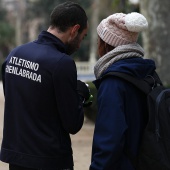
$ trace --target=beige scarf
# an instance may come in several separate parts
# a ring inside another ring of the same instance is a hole
[[[144,55],[144,51],[142,47],[138,44],[137,43],[133,43],[133,44],[122,45],[115,48],[114,49],[103,56],[98,60],[94,67],[94,72],[96,79],[100,77],[103,72],[112,64],[117,61],[122,59],[136,57],[143,57]]]

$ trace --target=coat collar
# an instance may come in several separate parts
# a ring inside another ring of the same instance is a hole
[[[64,43],[58,38],[52,34],[46,31],[42,31],[39,35],[37,40],[34,42],[48,45],[52,45],[60,51],[62,52],[66,52],[66,47]]]

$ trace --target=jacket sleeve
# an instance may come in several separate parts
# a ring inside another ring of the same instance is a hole
[[[92,160],[90,168],[90,170],[101,170],[120,169],[118,162],[120,161],[117,161],[121,158],[125,141],[125,132],[127,128],[124,111],[124,101],[123,88],[124,88],[122,83],[121,80],[117,79],[108,78],[103,80],[98,90],[98,112],[96,121],[93,141],[92,154]]]
[[[84,113],[81,99],[77,91],[77,72],[76,68],[75,63],[69,56],[63,56],[59,62],[56,70],[53,76],[55,92],[57,104],[57,106],[59,114],[62,124],[63,128],[69,133],[74,134],[78,132],[81,128],[83,124],[84,118]]]

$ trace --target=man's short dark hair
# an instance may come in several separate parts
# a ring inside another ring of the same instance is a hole
[[[50,21],[50,25],[53,27],[57,27],[60,31],[65,32],[68,28],[77,24],[81,25],[80,26],[79,33],[81,33],[86,27],[87,29],[87,17],[85,12],[83,8],[78,4],[73,2],[68,1],[66,2],[61,4],[55,7],[51,14]]]

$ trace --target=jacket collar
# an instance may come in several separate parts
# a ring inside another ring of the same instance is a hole
[[[66,47],[64,43],[58,38],[52,34],[46,31],[42,31],[39,35],[37,40],[34,42],[48,45],[52,45],[60,51],[62,52],[66,52]]]

